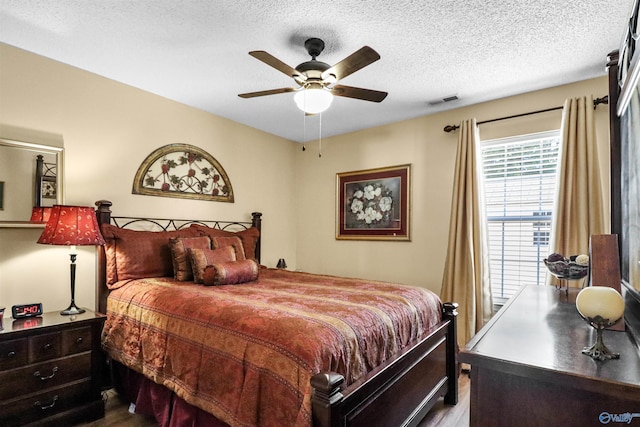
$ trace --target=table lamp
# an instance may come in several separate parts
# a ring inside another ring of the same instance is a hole
[[[613,353],[603,344],[602,333],[603,329],[614,324],[621,319],[624,312],[624,301],[621,295],[615,289],[605,286],[592,286],[582,289],[576,298],[576,306],[580,314],[590,325],[596,329],[597,335],[596,342],[590,347],[585,347],[581,352],[597,360],[616,359],[620,357],[619,353]]]
[[[103,245],[105,242],[100,232],[95,213],[92,207],[58,205],[54,205],[51,210],[50,217],[41,236],[36,243],[40,244],[61,245],[70,246],[70,256],[71,260],[70,269],[71,293],[71,302],[68,308],[62,311],[60,315],[73,315],[85,312],[85,310],[76,306],[75,299],[76,246],[81,245]]]

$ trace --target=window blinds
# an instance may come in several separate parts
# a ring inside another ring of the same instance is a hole
[[[485,205],[488,225],[491,280],[493,295],[495,304],[502,305],[525,284],[544,284],[546,276],[546,269],[542,260],[549,254],[549,241],[554,205],[560,137],[559,131],[539,133],[483,142],[481,148],[482,163],[484,179]]]

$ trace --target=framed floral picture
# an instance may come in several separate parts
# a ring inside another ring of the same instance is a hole
[[[336,192],[337,198],[336,239],[367,240],[410,240],[410,194],[411,164],[342,173],[337,174],[337,187]]]

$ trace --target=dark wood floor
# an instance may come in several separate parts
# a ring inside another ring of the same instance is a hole
[[[462,373],[459,378],[459,403],[455,406],[445,405],[442,399],[439,401],[420,424],[419,427],[469,427],[470,382],[468,374]],[[105,393],[106,401],[106,418],[90,423],[81,424],[76,427],[153,427],[157,426],[154,419],[136,414],[129,413],[128,408],[128,403],[121,400],[114,390],[110,390]]]
[[[456,406],[445,405],[441,398],[418,426],[419,427],[469,427],[470,423],[470,379],[467,372],[462,372],[459,377],[459,394],[458,392],[459,400]]]
[[[153,418],[137,414],[133,414],[129,412],[129,403],[122,400],[115,390],[111,389],[102,394],[106,400],[105,409],[105,418],[89,423],[80,424],[75,427],[121,427],[157,427],[157,424]]]

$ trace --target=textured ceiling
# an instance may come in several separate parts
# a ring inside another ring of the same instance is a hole
[[[326,137],[512,95],[604,75],[606,54],[619,47],[633,0],[461,0],[325,1],[271,0],[0,0],[0,41],[295,141],[315,139],[321,134]],[[241,100],[236,94],[295,85],[292,79],[248,55],[250,50],[264,50],[293,67],[309,59],[303,45],[308,37],[321,37],[327,46],[318,59],[333,65],[366,44],[380,53],[382,59],[344,79],[342,84],[390,92],[382,104],[337,97],[329,110],[320,116],[305,117],[294,105],[291,93]],[[456,94],[461,99],[431,107],[427,102]]]

